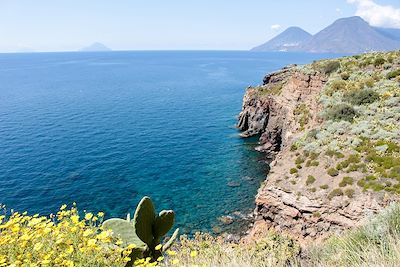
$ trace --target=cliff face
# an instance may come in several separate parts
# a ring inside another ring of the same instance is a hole
[[[265,76],[262,87],[250,88],[249,87],[244,97],[242,111],[239,115],[238,128],[242,131],[241,136],[248,137],[261,134],[260,141],[260,146],[256,149],[261,152],[265,152],[267,156],[272,158],[292,141],[298,131],[299,126],[295,118],[294,112],[300,102],[306,104],[314,111],[321,109],[317,103],[318,95],[326,80],[324,76],[317,72],[306,74],[298,71],[295,66],[289,66],[280,71]],[[317,123],[316,112],[313,112],[311,120],[313,124]]]
[[[290,66],[266,76],[261,86],[248,88],[243,101],[243,107],[239,117],[237,126],[242,131],[241,137],[260,135],[258,150],[265,153],[267,158],[272,160],[270,173],[257,195],[255,212],[256,222],[252,234],[265,227],[273,227],[277,230],[288,233],[303,242],[313,241],[324,238],[333,233],[337,233],[361,223],[366,218],[379,211],[391,202],[398,199],[393,181],[388,181],[376,167],[376,163],[367,158],[367,152],[357,149],[365,142],[370,142],[371,146],[378,146],[382,143],[379,136],[375,137],[360,134],[354,130],[367,121],[374,121],[376,114],[371,114],[365,110],[374,109],[376,105],[386,106],[386,102],[381,98],[377,102],[364,104],[354,107],[358,113],[354,121],[334,120],[324,115],[329,109],[337,107],[333,100],[341,98],[341,102],[346,101],[346,92],[334,92],[333,97],[329,91],[335,81],[340,80],[342,85],[347,82],[342,77],[349,79],[347,69],[337,69],[332,73],[327,74],[323,67],[314,64],[306,66]],[[393,96],[392,101],[399,96],[399,81],[392,81],[397,90],[388,85],[387,89],[376,89],[380,97],[385,94]],[[400,123],[400,116],[396,115],[393,122],[397,123],[392,132],[390,144],[400,144],[397,133]],[[384,156],[392,158],[393,164],[387,167],[389,172],[400,167],[400,159],[397,153]],[[386,74],[390,71],[369,66],[365,66],[364,70],[372,74],[378,71]],[[370,181],[382,181],[384,185],[376,190],[372,188],[372,184],[364,185]],[[400,97],[391,111],[400,111]],[[356,60],[348,58],[339,63],[344,66],[344,62]],[[331,130],[338,125],[345,129]],[[359,114],[358,109],[362,110],[366,114]],[[356,89],[362,91],[367,90],[363,87]],[[400,60],[397,54],[396,62]],[[390,178],[397,180],[397,176]],[[330,64],[325,62],[317,64]],[[342,89],[334,87],[338,91]]]

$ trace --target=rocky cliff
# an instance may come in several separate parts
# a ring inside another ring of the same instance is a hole
[[[393,201],[397,201],[400,185],[400,85],[400,52],[367,54],[363,56],[348,57],[337,60],[323,61],[304,66],[290,66],[266,76],[262,85],[248,88],[243,101],[243,107],[239,117],[237,126],[242,131],[241,137],[260,135],[258,151],[263,152],[270,161],[271,170],[264,184],[259,190],[256,200],[254,233],[265,227],[273,227],[279,231],[286,232],[303,242],[324,238],[333,233],[337,233],[361,223],[371,215],[376,213]]]

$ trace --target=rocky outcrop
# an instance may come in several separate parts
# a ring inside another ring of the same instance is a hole
[[[320,156],[317,163],[308,170],[292,170],[300,153],[291,151],[293,141],[304,136],[305,131],[318,127],[323,121],[318,115],[322,109],[319,99],[320,94],[328,80],[326,76],[317,71],[304,71],[296,66],[290,66],[268,75],[264,79],[263,84],[257,87],[249,87],[244,97],[242,111],[239,116],[237,127],[242,131],[241,137],[260,136],[257,150],[266,154],[267,159],[272,160],[270,164],[271,169],[268,178],[259,190],[256,199],[256,207],[254,214],[256,221],[250,234],[260,231],[260,227],[268,226],[289,234],[305,244],[309,242],[325,238],[333,233],[338,233],[359,224],[366,218],[378,212],[395,198],[384,193],[363,192],[359,189],[349,191],[349,196],[344,196],[342,192],[334,197],[328,197],[333,188],[339,188],[339,182],[344,176],[331,177],[325,173],[327,169],[337,164],[337,160],[327,157]],[[306,181],[309,176],[316,177],[319,181],[315,182],[313,189],[306,185]],[[352,173],[355,179],[361,179],[361,173]]]
[[[261,134],[260,145],[257,150],[265,153],[272,158],[285,146],[293,139],[293,135],[298,132],[299,126],[295,118],[294,112],[300,103],[304,103],[308,105],[313,112],[311,120],[317,121],[316,112],[319,108],[317,101],[317,96],[326,81],[325,77],[317,72],[309,74],[305,74],[296,70],[296,66],[292,65],[287,67],[280,71],[269,74],[264,78],[263,85],[254,88],[249,87],[244,97],[242,112],[239,115],[237,127],[242,131],[241,136],[248,137]],[[277,87],[282,87],[279,92],[273,89]]]

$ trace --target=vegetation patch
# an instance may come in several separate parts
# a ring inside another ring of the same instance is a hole
[[[400,205],[396,204],[391,206],[378,216],[365,225],[347,232],[339,236],[333,236],[321,245],[320,244],[309,250],[307,266],[314,266],[327,267],[335,266],[350,267],[373,266],[383,266],[381,267],[397,266],[400,261],[399,245],[400,241]]]
[[[338,170],[334,168],[331,168],[327,170],[328,175],[329,175],[333,177],[338,176],[339,174]]]
[[[348,198],[353,198],[355,193],[355,190],[351,188],[349,188],[345,190],[344,193]]]
[[[346,176],[346,178],[345,176],[339,184],[340,187],[346,187],[348,185],[353,185],[354,181],[355,180],[351,177]]]
[[[338,188],[337,188],[333,190],[328,194],[328,199],[331,200],[335,197],[342,196],[343,196],[344,193],[343,193],[342,189]]]
[[[312,184],[316,181],[316,178],[314,176],[310,175],[307,177],[306,184],[308,186]]]
[[[325,184],[323,185],[321,185],[320,188],[326,190],[329,188],[329,185]]]
[[[400,74],[400,69],[398,69],[393,71],[392,71],[387,74],[386,77],[388,79],[393,79],[399,76]]]
[[[311,115],[308,106],[303,103],[298,105],[297,105],[293,112],[293,113],[296,117],[296,119],[300,125],[302,131],[303,130],[304,130],[305,125],[308,123]]]
[[[360,90],[352,91],[344,95],[344,100],[354,105],[363,105],[370,104],[378,100],[379,99],[379,95],[375,90],[371,89],[363,89],[365,90]]]
[[[355,110],[352,106],[348,104],[343,103],[332,107],[326,112],[326,116],[325,116],[327,120],[340,121],[342,121],[340,120],[352,122],[355,116],[356,118],[357,114]]]
[[[321,66],[321,72],[327,75],[329,75],[336,71],[340,68],[340,62],[338,61],[332,61],[332,60],[325,63]]]

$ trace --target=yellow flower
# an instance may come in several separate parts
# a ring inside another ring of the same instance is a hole
[[[64,203],[60,208],[61,211],[66,209],[67,207],[66,203],[65,205]]]
[[[35,244],[33,249],[36,251],[39,251],[43,246],[43,244],[39,242],[40,243],[37,243]]]
[[[73,215],[70,217],[72,222],[76,224],[80,223],[79,222],[79,215]]]
[[[176,256],[177,255],[176,251],[174,251],[168,250],[167,253],[169,256]]]
[[[67,248],[66,253],[68,254],[72,254],[74,250],[74,247],[71,245]]]
[[[89,247],[94,247],[96,244],[96,240],[94,239],[89,239],[87,243]]]
[[[85,220],[89,220],[92,219],[93,215],[92,213],[88,213],[86,214],[85,215]]]
[[[42,259],[41,264],[47,265],[48,264],[50,264],[50,260],[43,260]]]
[[[98,214],[98,217],[104,217],[104,212],[98,212],[97,216]]]
[[[173,259],[172,262],[173,265],[177,265],[179,263],[179,259]]]
[[[160,244],[156,246],[155,249],[156,250],[161,250],[162,249],[162,245]]]
[[[198,252],[196,251],[191,251],[190,256],[192,257],[196,257],[198,254]]]
[[[84,231],[83,236],[86,237],[93,234],[94,233],[93,230],[89,229],[88,229]]]
[[[63,260],[63,265],[65,265],[67,267],[74,267],[74,265],[73,261],[69,260],[65,260],[64,262]]]
[[[129,244],[127,248],[128,249],[132,249],[136,248],[136,245],[134,244]]]

